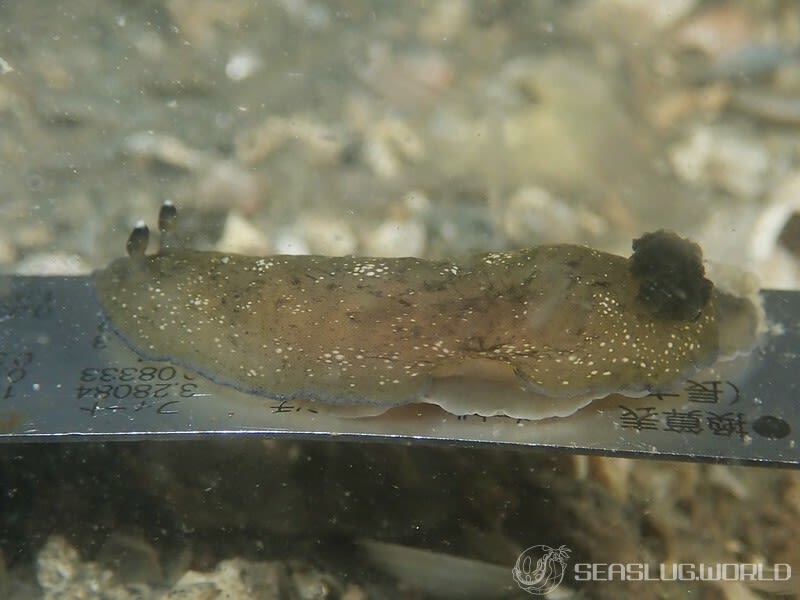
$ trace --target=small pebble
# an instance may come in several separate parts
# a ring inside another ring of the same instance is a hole
[[[515,244],[528,246],[557,241],[562,242],[574,241],[578,236],[579,229],[574,209],[565,203],[555,199],[546,189],[530,186],[517,190],[508,201],[503,216],[503,226],[506,234]]]
[[[357,240],[350,226],[345,220],[333,218],[327,218],[320,215],[310,215],[303,218],[300,223],[309,247],[312,253],[330,256],[343,256],[355,253],[357,246]]]
[[[297,255],[307,255],[312,253],[309,245],[304,236],[293,227],[284,227],[277,231],[273,244],[274,254]]]
[[[17,265],[15,271],[17,275],[34,276],[67,276],[88,275],[91,271],[90,266],[79,256],[70,254],[54,253],[36,253],[28,256],[22,259]]]
[[[379,225],[365,236],[363,241],[364,253],[369,256],[393,257],[424,256],[427,240],[427,235],[424,225],[414,218],[404,219],[390,218]]]
[[[258,71],[262,64],[260,57],[256,53],[248,51],[242,51],[236,53],[230,58],[225,67],[225,73],[228,78],[234,81],[241,81],[248,78]]]
[[[216,251],[241,254],[260,255],[266,255],[270,253],[270,245],[267,235],[237,212],[229,212],[224,225],[222,234],[216,245]]]
[[[701,185],[709,183],[733,195],[747,199],[752,199],[763,191],[771,158],[759,138],[742,134],[731,129],[701,125],[694,128],[686,139],[672,148],[669,154],[672,165],[678,175],[687,182]]]
[[[80,557],[76,549],[71,546],[62,536],[51,536],[37,555],[37,580],[43,589],[49,591],[58,591],[64,589],[80,570]]]

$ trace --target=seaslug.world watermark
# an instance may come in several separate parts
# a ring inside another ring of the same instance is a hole
[[[555,547],[536,545],[528,548],[520,554],[512,570],[512,577],[521,589],[533,595],[545,595],[554,591],[565,578],[576,583],[590,582],[633,581],[639,582],[678,581],[726,581],[749,582],[788,582],[792,577],[792,566],[784,562],[767,565],[760,563],[662,563],[658,564],[640,563],[589,563],[581,562],[569,565],[570,549],[565,546]]]

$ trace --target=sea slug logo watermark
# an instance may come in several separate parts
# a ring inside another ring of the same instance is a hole
[[[777,563],[770,565],[762,563],[663,563],[659,564],[637,563],[579,563],[573,564],[570,573],[570,581],[579,582],[642,581],[710,581],[771,582],[781,584],[792,580],[792,567],[787,563]],[[533,595],[545,595],[551,593],[561,584],[568,569],[568,561],[571,550],[563,545],[557,548],[544,545],[536,545],[528,548],[520,554],[512,571],[513,578],[520,588]]]
[[[554,548],[544,545],[536,545],[528,548],[520,554],[512,571],[513,578],[520,588],[529,593],[536,595],[543,595],[553,592],[563,580],[569,556],[571,550],[563,545],[558,548]]]

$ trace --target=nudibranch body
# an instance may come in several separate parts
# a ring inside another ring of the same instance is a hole
[[[699,246],[670,233],[658,232],[637,240],[630,259],[575,245],[562,244],[474,255],[450,261],[349,257],[293,256],[256,257],[164,247],[156,254],[145,256],[146,237],[139,228],[128,241],[129,255],[94,275],[98,296],[112,328],[143,357],[183,365],[214,381],[245,392],[282,400],[307,400],[326,405],[364,407],[354,414],[371,414],[412,402],[432,402],[455,414],[507,415],[527,419],[569,414],[592,400],[615,393],[637,396],[668,388],[715,361],[720,354],[717,292],[704,276]]]

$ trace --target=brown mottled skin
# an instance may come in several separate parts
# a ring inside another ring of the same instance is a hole
[[[119,259],[94,275],[98,294],[112,326],[141,356],[182,364],[215,381],[252,393],[281,399],[304,398],[339,404],[371,403],[389,407],[418,400],[436,378],[486,373],[537,394],[550,397],[601,396],[616,392],[637,395],[674,384],[717,359],[719,339],[713,295],[709,295],[688,318],[675,318],[641,297],[642,279],[632,273],[628,259],[575,245],[549,245],[511,252],[474,255],[453,261],[348,257],[294,256],[253,257],[169,248],[155,255]],[[485,400],[496,404],[502,397]]]

